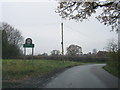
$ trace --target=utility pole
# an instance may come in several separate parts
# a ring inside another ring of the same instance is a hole
[[[24,47],[24,59],[26,59],[26,47]]]
[[[118,50],[120,53],[120,18],[118,18]]]
[[[62,55],[64,55],[64,48],[63,43],[64,45],[63,40],[63,21],[61,24],[61,31],[62,39],[61,43],[62,49]]]

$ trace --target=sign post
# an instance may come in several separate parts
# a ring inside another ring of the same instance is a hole
[[[34,44],[32,44],[32,39],[31,38],[27,38],[25,41],[25,44],[23,44],[24,50],[24,58],[25,60],[26,52],[26,48],[32,48],[32,58],[33,60],[34,50]]]
[[[24,58],[25,60],[26,52],[26,48],[24,46]]]

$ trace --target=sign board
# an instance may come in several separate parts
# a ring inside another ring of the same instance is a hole
[[[25,40],[25,44],[23,44],[24,50],[24,58],[25,60],[26,52],[26,48],[32,48],[32,60],[33,58],[34,48],[34,44],[32,44],[32,39],[30,38],[28,38]]]
[[[25,45],[24,43],[23,46],[25,49],[26,47],[29,48],[34,48],[34,44],[32,44],[32,39],[31,38],[27,38],[25,41]]]
[[[29,44],[28,45],[32,44],[32,39],[31,38],[27,38],[25,42],[25,44]]]
[[[34,48],[34,44],[23,44],[23,47]]]

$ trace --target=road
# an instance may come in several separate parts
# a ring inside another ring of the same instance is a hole
[[[118,88],[118,78],[115,77],[103,69],[101,68],[106,64],[88,64],[86,65],[76,66],[66,70],[52,79],[49,83],[46,84],[45,88]]]

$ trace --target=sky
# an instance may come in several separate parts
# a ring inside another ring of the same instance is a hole
[[[77,22],[73,20],[62,20],[60,16],[56,13],[55,12],[56,8],[58,4],[57,1],[45,0],[47,1],[41,2],[1,2],[0,5],[0,19],[2,22],[6,22],[8,23],[19,30],[24,38],[24,40],[29,37],[32,38],[33,42],[35,45],[34,53],[35,55],[45,53],[51,54],[49,53],[53,50],[60,50],[61,52],[61,22],[63,22],[64,26],[64,49],[66,53],[66,49],[69,45],[73,44],[81,46],[82,48],[83,53],[85,53],[92,52],[92,51],[94,48],[98,50],[97,51],[101,50],[105,50],[105,46],[107,45],[108,40],[113,38],[117,39],[117,35],[115,31],[114,32],[110,32],[111,28],[104,25],[99,22],[95,17],[96,16],[98,16],[101,12],[101,10],[98,10],[96,14],[95,14],[87,20],[85,20],[82,22]],[[31,49],[27,49],[27,54],[31,54]]]

